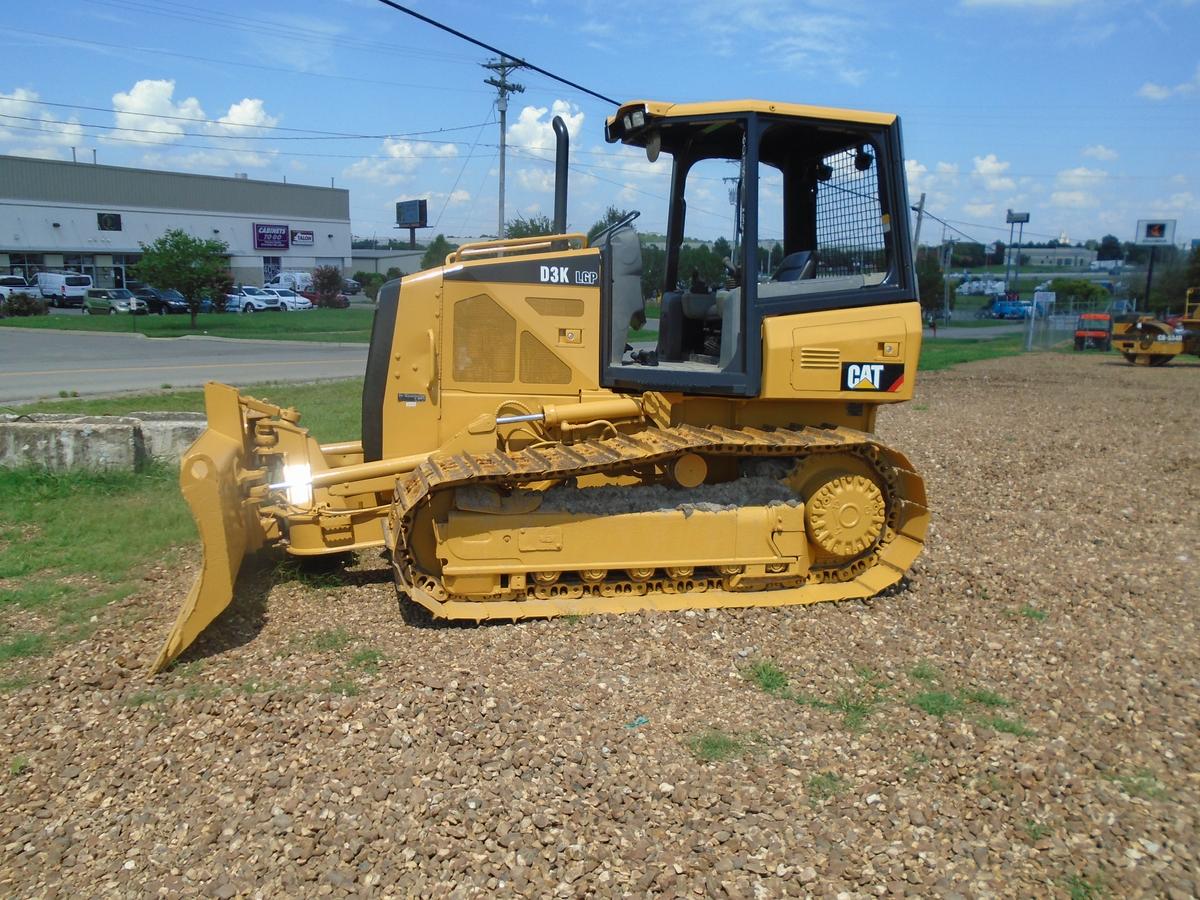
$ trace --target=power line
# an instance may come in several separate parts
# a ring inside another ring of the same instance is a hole
[[[508,58],[521,66],[532,70],[615,106],[620,106],[619,102],[615,100],[537,66],[517,56],[487,44],[453,28],[390,0],[378,0],[383,4],[397,11],[409,15],[499,56]]]
[[[174,59],[182,59],[205,63],[239,67],[263,71],[284,73],[290,76],[299,76],[403,88],[477,94],[483,92],[478,89],[400,82],[273,66],[180,53],[173,50],[140,46],[130,46],[14,28],[6,28],[4,33],[25,35],[42,38],[48,42],[66,43],[108,49],[168,56]]]

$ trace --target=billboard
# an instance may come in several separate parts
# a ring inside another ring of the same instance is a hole
[[[254,249],[285,250],[289,248],[289,227],[285,224],[253,223],[254,235]]]
[[[1164,246],[1173,244],[1175,232],[1176,220],[1138,220],[1135,238],[1135,244],[1145,246]]]
[[[396,222],[399,227],[418,228],[428,227],[427,222],[427,199],[400,201],[396,203]]]
[[[290,241],[292,246],[314,246],[314,232],[311,230],[296,230],[290,230]]]

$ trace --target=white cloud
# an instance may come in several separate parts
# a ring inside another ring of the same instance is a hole
[[[38,102],[39,96],[36,92],[17,87],[11,94],[0,93],[0,114],[14,118],[4,120],[8,126],[0,125],[0,141],[14,145],[7,148],[8,152],[18,155],[42,158],[65,158],[65,152],[54,148],[81,147],[88,140],[74,115],[64,121],[61,114],[50,112]]]
[[[1092,193],[1082,190],[1069,190],[1065,191],[1055,191],[1050,196],[1050,206],[1078,209],[1095,207],[1100,203]]]
[[[1070,190],[1086,190],[1094,188],[1107,177],[1108,172],[1098,169],[1091,169],[1082,166],[1060,171],[1056,177],[1056,186]]]
[[[127,92],[119,92],[113,95],[114,119],[119,129],[108,136],[146,143],[173,143],[185,135],[184,123],[178,119],[204,120],[205,116],[199,100],[194,97],[189,97],[178,102],[174,100],[175,80],[140,80]],[[161,116],[173,118],[154,118]]]
[[[1152,82],[1145,82],[1137,92],[1139,96],[1152,101],[1162,101],[1174,96],[1185,96],[1200,92],[1200,64],[1198,64],[1191,78],[1172,87]]]
[[[1164,100],[1170,97],[1172,93],[1170,88],[1150,82],[1145,82],[1138,91],[1138,95],[1146,99],[1157,101]]]
[[[1003,174],[1009,169],[1011,163],[999,160],[994,153],[983,157],[973,157],[974,166],[972,175],[983,182],[985,188],[990,191],[1003,191],[1015,189],[1016,183],[1014,179]]]
[[[985,218],[990,217],[995,214],[997,208],[994,203],[976,201],[964,204],[963,208],[964,212],[972,217],[979,218]]]
[[[230,106],[229,111],[217,120],[219,124],[209,125],[206,130],[214,134],[226,134],[234,136],[261,135],[265,130],[278,125],[279,119],[268,114],[265,109],[264,101],[260,99],[246,98]]]
[[[851,85],[860,85],[868,73],[856,63],[867,57],[858,50],[863,45],[862,18],[842,11],[844,4],[813,2],[801,7],[790,0],[693,0],[672,10],[671,28],[685,29],[704,43],[700,47],[710,55],[738,60],[738,64],[744,64],[746,47],[758,47],[755,56],[770,65],[772,72],[782,68],[830,77]]]
[[[420,143],[394,138],[386,138],[381,146],[383,158],[366,157],[348,166],[343,172],[344,177],[358,179],[377,185],[394,186],[408,181],[427,159],[441,160],[456,157],[459,148],[452,144],[438,144]]]
[[[1111,161],[1117,159],[1119,155],[1118,152],[1101,144],[1087,146],[1081,153],[1085,156],[1103,161]]]
[[[550,108],[527,106],[521,109],[516,122],[508,127],[507,140],[524,153],[545,159],[554,159],[556,142],[551,122],[556,115],[562,117],[572,143],[576,141],[581,132],[585,114],[572,104],[562,100],[555,100]]]

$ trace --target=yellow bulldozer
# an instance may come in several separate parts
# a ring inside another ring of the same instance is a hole
[[[1180,354],[1200,355],[1200,286],[1187,289],[1182,315],[1166,323],[1152,316],[1135,313],[1120,315],[1113,319],[1112,346],[1131,364],[1147,366],[1163,366]]]
[[[385,547],[403,602],[437,617],[478,621],[639,610],[785,605],[871,596],[898,582],[922,549],[929,519],[923,482],[903,455],[872,437],[878,406],[912,399],[921,339],[899,121],[896,115],[757,101],[674,104],[639,101],[623,105],[606,121],[605,138],[646,153],[625,152],[620,163],[663,176],[661,207],[652,220],[665,263],[656,290],[643,284],[643,247],[630,212],[593,237],[567,231],[568,134],[557,118],[554,235],[466,244],[446,256],[444,265],[390,282],[379,293],[363,386],[361,441],[320,445],[300,423],[300,415],[214,382],[206,386],[207,428],[181,462],[181,486],[202,535],[203,567],[154,666],[165,668],[229,603],[245,555],[273,544],[300,558]],[[735,212],[724,281],[708,285],[681,268],[686,235],[729,223],[726,191]],[[648,329],[643,297],[661,292],[657,337]],[[784,254],[771,273],[765,262],[775,241]]]

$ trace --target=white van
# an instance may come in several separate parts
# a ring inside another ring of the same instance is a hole
[[[285,288],[297,292],[311,290],[313,282],[311,273],[302,271],[285,271],[278,274],[263,286],[267,288]]]
[[[33,280],[43,298],[49,299],[52,305],[58,307],[75,306],[82,307],[88,289],[93,287],[92,277],[72,272],[38,272]]]

